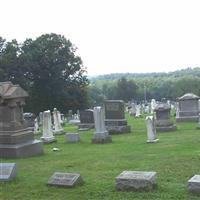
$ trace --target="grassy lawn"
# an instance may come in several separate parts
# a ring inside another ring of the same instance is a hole
[[[159,143],[153,144],[146,144],[146,128],[144,118],[135,119],[132,117],[127,116],[129,125],[133,126],[131,134],[115,135],[112,136],[113,142],[109,144],[91,144],[91,140],[94,130],[86,132],[80,132],[81,142],[78,144],[64,144],[64,135],[57,137],[57,143],[44,145],[44,155],[20,159],[1,159],[1,162],[17,162],[19,171],[17,178],[13,181],[8,183],[0,183],[0,200],[62,200],[111,200],[115,199],[124,200],[138,200],[142,199],[163,200],[178,199],[182,200],[187,199],[195,200],[200,199],[200,197],[189,194],[187,190],[187,181],[195,174],[200,174],[200,130],[196,130],[196,123],[178,123],[176,132],[158,133]],[[153,171],[157,172],[157,179],[158,189],[152,192],[119,192],[115,191],[115,177],[120,174],[124,170],[130,170]],[[84,180],[84,184],[75,188],[70,189],[47,186],[46,184],[49,178],[55,171],[64,172],[77,172],[81,174]],[[67,132],[77,132],[77,127],[67,125],[65,128]],[[51,151],[53,147],[57,147],[61,150],[56,152]]]

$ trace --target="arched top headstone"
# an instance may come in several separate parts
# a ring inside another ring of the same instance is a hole
[[[196,99],[200,99],[200,97],[192,93],[187,93],[182,96],[177,98],[177,100],[180,100],[178,101],[183,100]]]

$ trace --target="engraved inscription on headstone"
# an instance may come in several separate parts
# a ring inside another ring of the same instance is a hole
[[[17,174],[17,167],[16,163],[0,163],[0,181],[9,181],[15,178]]]
[[[58,186],[69,187],[73,187],[78,184],[81,184],[83,181],[81,175],[77,173],[67,173],[59,172],[55,172],[49,180],[47,184],[49,185]]]

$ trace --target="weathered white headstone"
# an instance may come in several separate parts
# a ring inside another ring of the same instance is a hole
[[[136,112],[135,117],[141,117],[141,107],[142,106],[138,105],[136,107]]]
[[[188,188],[189,192],[193,193],[200,194],[200,175],[195,175],[190,179],[188,181]]]
[[[51,113],[48,109],[48,111],[44,111],[43,116],[43,125],[42,134],[43,134],[41,138],[41,140],[45,143],[50,143],[56,141],[55,137],[53,136],[52,125],[51,117]]]
[[[156,185],[156,172],[152,172],[136,171],[123,171],[120,175],[116,177],[116,187],[117,191],[149,191],[155,189]]]
[[[53,130],[54,134],[63,134],[64,132],[64,131],[61,125],[61,119],[60,112],[56,110],[58,109],[54,108],[53,114],[54,128],[54,132]]]
[[[154,143],[158,141],[159,139],[156,138],[156,133],[155,120],[153,116],[147,116],[146,119],[147,135],[147,143]]]
[[[39,131],[39,127],[38,120],[39,119],[35,118],[34,123],[34,134],[37,134]]]
[[[67,173],[59,172],[55,172],[50,179],[49,179],[47,184],[49,185],[56,186],[69,187],[73,187],[79,184],[83,183],[83,181],[81,175],[77,173]]]
[[[106,129],[105,125],[104,110],[103,111],[102,107],[94,107],[94,119],[95,127],[95,131],[94,135],[92,139],[92,143],[105,143],[112,142],[112,138],[111,137]]]
[[[0,182],[9,181],[10,181],[16,177],[17,173],[17,167],[16,163],[0,163]]]
[[[131,103],[130,115],[133,116],[137,115],[136,114],[136,107],[135,103]]]
[[[156,105],[156,103],[155,99],[152,99],[151,102],[151,113],[153,113]]]

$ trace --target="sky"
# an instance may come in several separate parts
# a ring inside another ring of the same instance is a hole
[[[89,75],[95,75],[113,73],[117,73],[166,72],[173,71],[190,67],[200,67],[200,0],[0,0],[0,36],[9,41],[16,38],[18,42],[22,42],[27,38],[35,38],[47,33],[55,33],[63,35],[73,43],[78,48],[77,53],[82,59]]]

